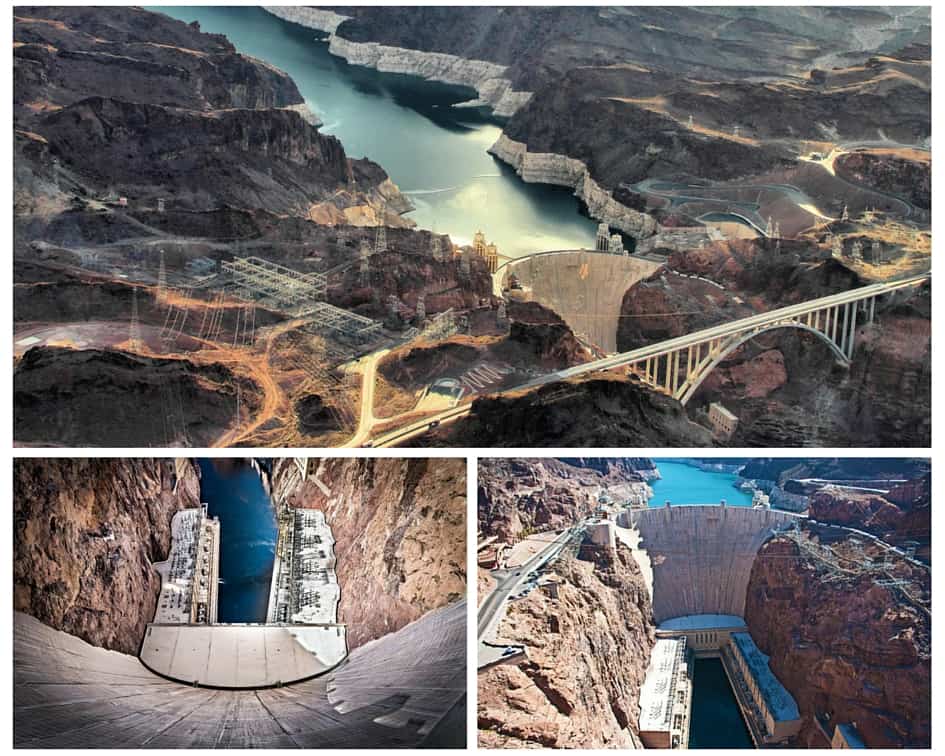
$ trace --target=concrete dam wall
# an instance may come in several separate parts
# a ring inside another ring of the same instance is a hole
[[[573,250],[535,254],[509,262],[498,271],[503,288],[507,283],[509,274],[513,273],[526,290],[531,289],[530,299],[555,311],[575,332],[607,353],[617,352],[616,338],[622,302],[625,293],[632,285],[648,277],[661,267],[660,263],[635,257],[583,250]]]
[[[653,600],[654,618],[657,623],[676,617],[706,614],[744,616],[747,586],[752,565],[761,546],[774,529],[782,528],[800,516],[772,509],[710,505],[649,508],[621,515],[622,520],[638,530],[641,538],[640,547],[648,553],[653,568]]]
[[[428,614],[404,628],[358,648],[332,673],[303,683],[261,690],[218,690],[185,686],[165,679],[147,670],[136,657],[96,647],[68,634],[53,629],[24,613],[14,614],[14,742],[17,747],[94,747],[207,748],[211,747],[322,748],[413,747],[438,744],[438,722],[455,717],[454,707],[465,706],[466,602],[462,601]]]

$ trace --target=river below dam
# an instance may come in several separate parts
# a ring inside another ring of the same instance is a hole
[[[466,244],[480,228],[505,257],[517,257],[534,252],[559,249],[594,248],[596,223],[580,212],[580,206],[570,189],[525,183],[511,169],[485,152],[500,137],[500,125],[485,112],[451,106],[476,96],[473,90],[424,81],[418,77],[383,73],[352,65],[330,54],[322,33],[281,20],[257,7],[199,7],[165,6],[148,8],[187,22],[198,21],[203,32],[224,33],[239,51],[281,68],[294,80],[310,109],[324,122],[321,132],[339,137],[349,157],[367,157],[381,165],[417,208],[407,216],[421,227],[449,234],[454,242]]]
[[[692,705],[688,748],[703,748],[736,749],[753,748],[752,740],[743,719],[721,660],[717,658],[706,658],[694,660]]]
[[[258,473],[251,465],[241,460],[227,459],[202,459],[198,461],[201,472],[201,500],[208,504],[208,514],[220,520],[220,582],[218,597],[218,621],[222,623],[235,622],[265,622],[277,539],[277,525],[274,507]]]
[[[752,506],[752,495],[733,487],[739,479],[735,474],[703,470],[682,462],[656,459],[655,463],[661,476],[658,480],[651,481],[650,485],[653,490],[653,496],[649,502],[650,507],[663,506],[667,499],[673,504],[717,504],[723,499],[731,506]]]

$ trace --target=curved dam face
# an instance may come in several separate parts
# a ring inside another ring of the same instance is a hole
[[[773,509],[711,505],[685,505],[635,510],[623,516],[628,525],[637,529],[641,538],[639,548],[646,551],[652,564],[654,620],[659,624],[668,619],[693,615],[725,615],[744,617],[747,586],[752,565],[761,546],[774,530],[783,528],[802,516]]]
[[[183,686],[152,673],[133,656],[99,648],[66,633],[52,629],[27,614],[14,613],[14,742],[16,747],[169,747],[365,748],[435,746],[441,732],[436,725],[465,701],[466,602],[462,601],[430,613],[406,627],[356,649],[333,673],[299,684],[260,690],[216,690]]]
[[[498,288],[503,289],[508,286],[509,276],[512,272],[523,287],[522,296],[552,309],[578,334],[607,353],[614,353],[617,349],[616,336],[624,293],[634,284],[650,276],[661,267],[661,263],[636,257],[584,250],[570,250],[541,253],[511,261],[497,272]]]

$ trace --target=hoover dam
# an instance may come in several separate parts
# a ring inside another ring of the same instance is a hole
[[[773,533],[799,518],[797,514],[766,508],[711,505],[665,506],[629,511],[618,516],[618,523],[639,530],[641,550],[645,550],[653,566],[653,615],[658,624],[674,618],[696,615],[713,615],[744,616],[746,591],[752,566],[761,546]]]
[[[617,352],[617,335],[623,295],[631,286],[649,277],[661,267],[661,262],[640,257],[582,249],[544,252],[513,260],[498,269],[494,277],[496,294],[525,301],[535,301],[554,311],[581,337],[607,354]],[[514,277],[517,286],[510,289],[510,281]]]

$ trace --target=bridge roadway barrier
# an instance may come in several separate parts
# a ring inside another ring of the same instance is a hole
[[[631,511],[620,515],[621,521],[637,529],[641,537],[639,548],[647,552],[653,569],[653,603],[654,619],[658,624],[672,618],[694,615],[732,615],[743,618],[749,574],[760,548],[774,530],[781,529],[803,516],[779,510],[715,505],[672,505]]]
[[[465,701],[465,602],[461,608],[430,613],[397,632],[354,650],[335,672],[296,684],[260,690],[216,690],[182,685],[153,674],[133,656],[99,648],[66,633],[56,631],[23,612],[14,614],[14,744],[18,747],[281,748],[347,748],[414,747],[436,745],[437,724]],[[357,704],[341,713],[329,699],[328,685],[334,678],[336,691],[358,690]],[[372,679],[374,684],[355,687],[352,679]],[[398,714],[402,709],[410,712],[409,718]]]

